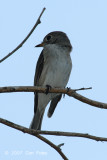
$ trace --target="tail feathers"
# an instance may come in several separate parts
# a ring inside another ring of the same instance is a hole
[[[42,121],[43,117],[43,114],[40,114],[40,112],[36,112],[36,115],[35,113],[29,128],[32,129],[37,130],[41,130]]]
[[[49,118],[52,116],[58,103],[61,99],[62,95],[61,94],[52,99],[48,112],[48,114],[47,114]]]

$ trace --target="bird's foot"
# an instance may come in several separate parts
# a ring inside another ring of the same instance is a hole
[[[69,87],[67,87],[67,92],[69,92],[71,88]]]
[[[67,92],[69,92],[70,88],[71,87],[67,87]],[[63,94],[63,99],[65,96],[65,94]]]
[[[46,95],[50,92],[49,91],[52,87],[50,85],[46,85],[46,89],[45,93]]]

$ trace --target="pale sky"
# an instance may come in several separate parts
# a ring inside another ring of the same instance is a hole
[[[84,87],[92,87],[92,90],[83,91],[79,91],[79,93],[91,99],[107,103],[107,88],[106,84],[107,80],[106,72],[107,64],[107,0],[69,0],[63,1],[59,0],[49,1],[37,1],[33,0],[29,1],[13,0],[5,1],[0,1],[0,40],[1,44],[0,51],[0,59],[2,58],[11,51],[24,39],[35,23],[44,6],[46,9],[41,19],[42,23],[38,26],[24,45],[9,58],[0,64],[0,86],[32,86],[33,82],[36,63],[42,48],[35,48],[33,47],[41,42],[46,34],[52,31],[63,31],[67,34],[72,44],[73,48],[71,55],[73,66],[72,72],[67,86],[72,88],[72,89]],[[72,132],[87,133],[98,136],[107,137],[107,129],[106,125],[107,119],[107,110],[96,108],[88,105],[68,96],[65,96],[58,105],[52,118],[47,118],[48,105],[46,109],[43,121],[42,130]],[[61,156],[56,151],[46,144],[35,137],[18,131],[2,124],[0,124],[0,160],[19,160],[23,159],[29,160],[33,159],[42,160],[62,160]],[[98,142],[84,138],[49,136],[44,136],[57,145],[61,143],[66,143],[62,146],[62,150],[68,158],[70,160],[107,160],[107,142]],[[33,108],[34,106],[33,93],[5,93],[0,95],[0,117],[29,128],[29,126],[33,116]]]

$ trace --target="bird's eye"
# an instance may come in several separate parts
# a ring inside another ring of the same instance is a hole
[[[50,40],[51,38],[50,34],[48,37],[47,35],[47,40]]]

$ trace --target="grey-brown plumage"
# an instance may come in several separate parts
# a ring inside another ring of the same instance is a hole
[[[52,99],[51,102],[48,112],[48,117],[50,118],[53,114],[56,107],[59,101],[61,100],[62,94],[56,96],[54,96],[56,97]]]
[[[44,47],[44,48],[40,55],[36,66],[36,70],[35,74],[34,83],[35,86],[44,86],[49,85],[52,87],[59,87],[64,88],[66,85],[69,79],[70,74],[72,66],[70,55],[70,50],[71,52],[72,47],[68,38],[66,34],[62,32],[58,31],[54,31],[56,32],[52,32],[45,36],[45,37],[42,43],[36,46],[37,47]],[[34,100],[34,116],[30,126],[31,129],[40,130],[45,109],[48,103],[51,101],[50,106],[48,113],[48,117],[51,117],[57,105],[60,100],[62,95],[61,94],[49,93],[47,95],[42,93],[35,93]]]

